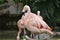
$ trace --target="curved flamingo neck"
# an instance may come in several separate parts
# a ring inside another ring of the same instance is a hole
[[[28,7],[26,14],[28,16],[31,12],[31,10],[29,6]]]
[[[27,13],[30,13],[31,11],[30,7],[28,7],[28,9]]]

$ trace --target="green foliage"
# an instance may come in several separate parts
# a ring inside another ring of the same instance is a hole
[[[4,3],[4,0],[0,0],[0,5]]]
[[[60,0],[31,0],[27,1],[29,0],[24,0],[23,4],[25,5],[28,4],[31,8],[33,13],[34,11],[36,13],[39,9],[41,11],[41,15],[47,23],[51,26],[55,26],[56,25],[55,21],[55,17],[54,10],[57,6],[58,9],[60,6],[59,7],[60,1]]]
[[[14,0],[15,4],[16,3],[20,2],[20,0]]]

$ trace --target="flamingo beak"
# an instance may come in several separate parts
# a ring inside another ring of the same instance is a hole
[[[21,13],[24,14],[25,12],[24,8]]]
[[[22,11],[23,12],[25,12],[24,8]]]
[[[22,10],[22,13],[27,13],[28,10]]]

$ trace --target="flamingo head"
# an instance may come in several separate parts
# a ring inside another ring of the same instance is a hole
[[[37,14],[40,15],[40,11],[37,11]]]
[[[29,6],[27,5],[26,4],[23,8],[22,12],[25,13],[29,13],[31,11]]]

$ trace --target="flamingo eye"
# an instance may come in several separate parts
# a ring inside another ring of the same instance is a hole
[[[24,13],[27,13],[28,10],[27,7],[24,7],[23,11],[24,9]]]
[[[28,10],[26,10],[25,12],[26,14]]]

